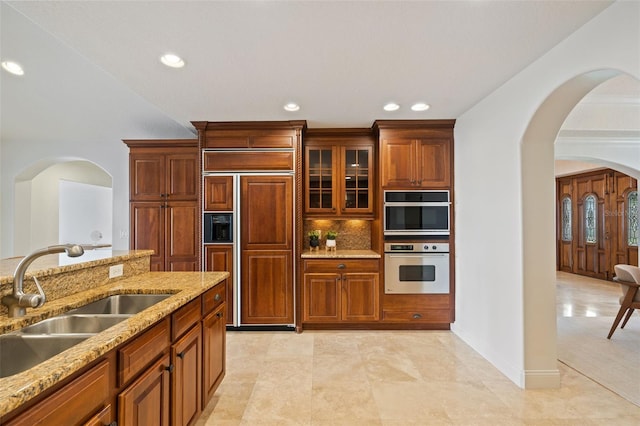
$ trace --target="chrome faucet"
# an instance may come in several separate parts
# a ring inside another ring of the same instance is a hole
[[[13,293],[2,298],[1,302],[8,307],[8,313],[9,317],[18,317],[26,315],[26,307],[32,307],[34,308],[42,306],[46,300],[45,294],[36,277],[32,277],[40,294],[25,294],[23,290],[24,276],[29,265],[36,259],[45,255],[66,252],[69,257],[76,257],[81,256],[84,252],[83,247],[79,245],[67,244],[62,245],[54,245],[34,251],[23,258],[19,263],[15,271],[13,281]]]

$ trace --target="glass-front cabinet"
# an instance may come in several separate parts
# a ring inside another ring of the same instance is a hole
[[[354,141],[347,139],[337,140],[328,137],[318,138],[311,137],[311,141],[305,144],[305,214],[309,216],[344,215],[356,217],[371,217],[373,213],[373,143],[365,143],[361,140]]]

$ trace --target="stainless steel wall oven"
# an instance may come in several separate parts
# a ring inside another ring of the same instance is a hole
[[[385,243],[385,293],[390,294],[446,294],[450,292],[450,284],[449,243],[443,243],[419,242],[403,243]]]

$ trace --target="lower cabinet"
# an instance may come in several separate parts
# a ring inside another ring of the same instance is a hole
[[[202,396],[202,405],[203,409],[214,395],[215,391],[225,375],[226,353],[226,337],[225,310],[224,306],[220,306],[214,311],[207,315],[202,322],[203,347]]]
[[[355,322],[378,321],[380,317],[379,286],[378,260],[369,260],[342,259],[338,260],[304,260],[303,306],[302,321],[309,323]]]
[[[123,392],[118,395],[118,424],[122,426],[127,425],[169,425],[170,391],[170,375],[172,368],[168,354],[155,363],[149,368]]]
[[[172,420],[172,425],[180,426],[194,423],[202,411],[201,399],[202,387],[201,373],[202,369],[202,327],[198,322],[188,333],[172,346],[171,353],[171,360],[174,367],[172,380],[171,407],[173,407]]]

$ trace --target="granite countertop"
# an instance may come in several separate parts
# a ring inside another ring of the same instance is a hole
[[[121,261],[138,257],[150,256],[155,252],[152,250],[121,250],[101,249],[86,250],[82,256],[72,258],[63,253],[56,255],[48,255],[37,258],[30,266],[24,278],[28,278],[34,276],[39,278],[60,273],[83,269],[93,266]],[[24,256],[19,256],[6,259],[0,259],[0,284],[13,283],[13,275],[17,266]]]
[[[308,248],[307,250],[303,251],[300,258],[307,259],[321,259],[350,258],[370,258],[377,259],[382,258],[380,254],[372,250],[345,250],[327,251],[323,249],[311,252]]]
[[[229,276],[228,272],[148,272],[110,283],[60,299],[48,302],[41,308],[28,310],[27,315],[20,318],[0,318],[0,329],[3,333],[20,328],[27,324],[39,321],[44,316],[53,316],[113,294],[133,293],[154,294],[170,293],[174,295],[114,326],[84,341],[22,373],[0,379],[0,416],[3,416],[108,352],[128,339],[149,327],[167,315],[216,285]]]

